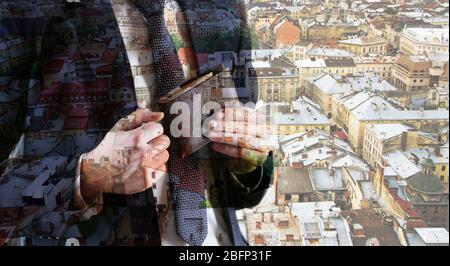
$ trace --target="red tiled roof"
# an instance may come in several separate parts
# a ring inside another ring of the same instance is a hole
[[[79,83],[75,82],[69,83],[59,83],[53,84],[44,89],[41,93],[41,95],[45,95],[68,94],[72,94],[77,95],[85,93],[92,93],[105,92],[109,85],[109,79],[99,79],[94,82],[89,82]]]
[[[409,219],[406,223],[406,230],[409,232],[413,232],[415,228],[419,228],[428,227],[428,226],[425,221],[424,221],[421,219]]]
[[[70,59],[73,60],[78,60],[82,58],[82,54],[80,49],[78,49],[71,55]]]
[[[15,226],[0,226],[0,246],[3,246],[6,242],[8,239],[8,237],[12,232],[15,228]]]
[[[102,17],[100,16],[104,13],[99,9],[83,9],[83,12],[80,13],[80,16],[86,17],[89,16],[98,17]]]
[[[60,45],[61,46],[57,46],[53,51],[52,49],[52,55],[55,56],[67,56],[69,52],[67,48],[67,47]]]
[[[417,218],[418,216],[417,212],[413,209],[412,205],[407,201],[404,200],[397,195],[397,192],[393,191],[390,191],[391,194],[397,203],[402,209],[404,211],[408,214],[409,217],[413,218]]]
[[[348,137],[346,133],[344,131],[340,130],[341,131],[334,132],[334,136],[335,136],[341,139],[346,140],[348,139]]]
[[[87,128],[88,120],[90,118],[86,117],[69,117],[71,118],[67,118],[64,124],[63,130],[67,130],[81,129],[85,129]]]
[[[59,73],[63,66],[64,66],[65,60],[63,59],[49,59],[45,64],[43,70],[44,73]]]
[[[87,117],[89,116],[89,112],[86,109],[84,105],[77,105],[77,106],[73,108],[68,112],[67,116],[70,117]]]
[[[97,62],[100,63],[113,63],[115,59],[117,54],[115,50],[113,50],[109,49],[103,53],[101,59]]]
[[[112,64],[108,64],[108,65],[101,66],[96,69],[96,72],[99,73],[111,73],[113,69],[113,68]]]

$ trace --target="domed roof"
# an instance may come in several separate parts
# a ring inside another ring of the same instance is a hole
[[[434,160],[429,159],[431,158],[425,158],[427,159],[423,159],[421,163],[423,167],[434,167],[435,165],[433,161]]]
[[[440,180],[436,175],[432,174],[428,174],[421,172],[419,172],[407,179],[408,186],[413,190],[427,194],[440,194],[444,192],[444,187]]]

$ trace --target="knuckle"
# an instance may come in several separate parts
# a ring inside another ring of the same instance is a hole
[[[159,141],[160,141],[164,144],[170,145],[171,142],[169,137],[168,136],[164,134],[165,135],[160,135],[162,136],[158,137]]]
[[[161,124],[157,122],[151,122],[152,124],[155,128],[156,131],[157,129],[157,131],[162,133],[163,131],[164,133],[164,129],[162,125],[163,124]]]
[[[146,122],[148,123],[144,123],[143,126],[144,131],[151,131],[155,133],[162,134],[164,132],[164,128],[163,127],[160,123],[156,122]]]
[[[138,108],[137,110],[136,108],[135,114],[140,116],[146,111],[142,108]]]

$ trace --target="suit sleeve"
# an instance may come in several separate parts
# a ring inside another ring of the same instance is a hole
[[[61,103],[52,105],[43,104],[40,99],[42,92],[51,85],[45,85],[43,78],[43,69],[50,66],[46,65],[49,54],[54,46],[54,37],[50,23],[44,16],[31,18],[26,16],[26,11],[21,10],[20,4],[6,1],[0,13],[0,163],[0,206],[25,209],[38,207],[48,211],[78,211],[73,206],[73,193],[77,163],[80,155],[77,151],[76,145],[70,137],[62,136],[61,131],[64,119],[70,110],[68,104]],[[18,218],[14,223],[20,223],[24,222]]]
[[[271,152],[264,164],[256,169],[252,172],[245,175],[238,176],[230,172],[231,178],[231,190],[230,188],[231,197],[228,198],[231,202],[232,206],[238,209],[246,208],[250,208],[256,206],[261,201],[265,194],[267,189],[271,183],[273,178],[274,167],[273,156]]]

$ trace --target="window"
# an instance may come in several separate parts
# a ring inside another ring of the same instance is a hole
[[[281,228],[289,228],[289,221],[283,220],[278,222],[278,227]]]
[[[291,242],[295,241],[294,240],[294,236],[290,234],[288,235],[286,235],[286,241]]]
[[[322,236],[319,224],[316,222],[308,222],[303,224],[306,234],[306,238],[319,238]]]
[[[255,244],[258,245],[263,245],[265,244],[265,240],[263,236],[259,235],[256,235],[255,238]]]
[[[444,165],[441,166],[441,171],[446,171],[446,166]]]

